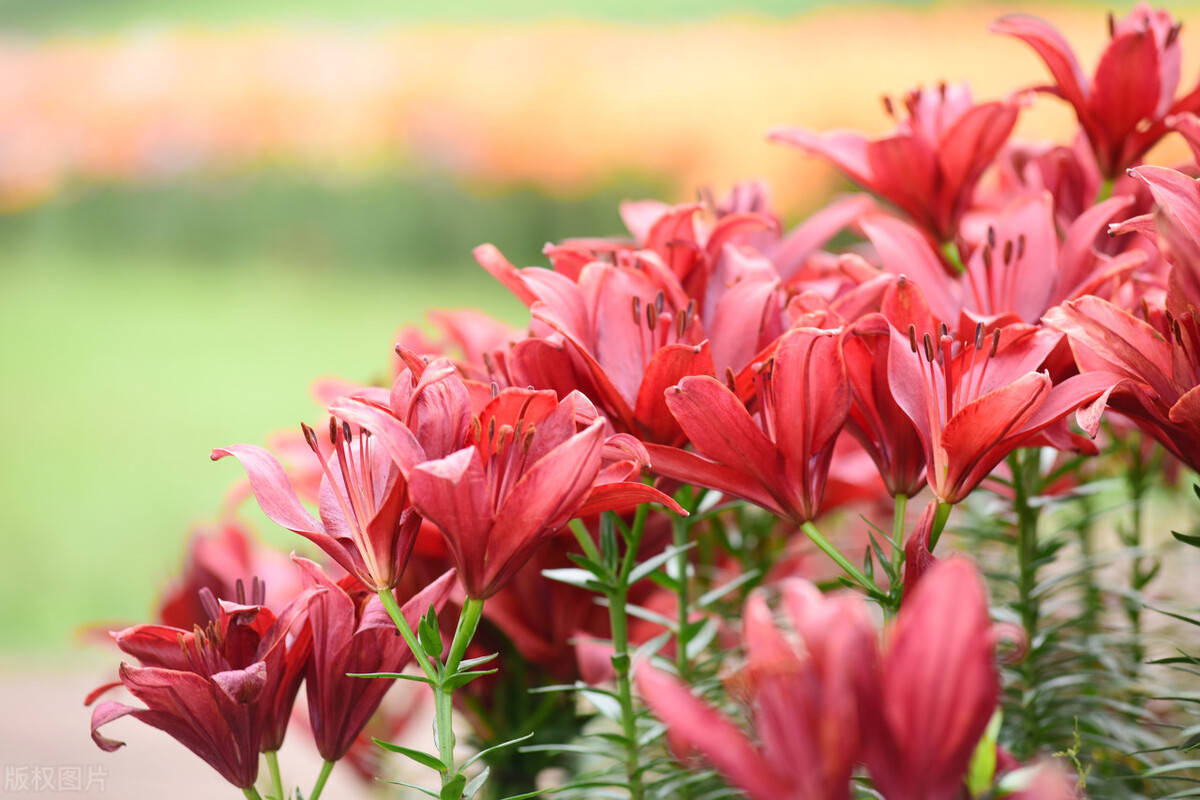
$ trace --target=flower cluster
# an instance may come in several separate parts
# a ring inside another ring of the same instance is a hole
[[[966,86],[942,84],[884,102],[897,130],[881,139],[780,128],[769,136],[829,160],[871,194],[841,198],[790,231],[773,208],[763,184],[742,183],[722,198],[680,205],[632,201],[619,209],[628,233],[614,238],[577,238],[546,246],[548,266],[515,267],[494,246],[477,247],[477,262],[530,310],[523,331],[473,312],[438,312],[439,337],[406,329],[396,345],[392,380],[386,387],[324,381],[318,394],[328,423],[280,438],[270,450],[242,443],[214,450],[212,458],[234,457],[249,481],[229,496],[234,507],[251,494],[270,520],[315,544],[324,564],[293,555],[293,564],[255,545],[230,514],[219,536],[197,540],[183,578],[162,605],[162,624],[136,626],[112,635],[139,664],[121,666],[122,683],[146,708],[106,702],[93,715],[93,738],[111,750],[118,744],[96,730],[125,713],[178,738],[250,797],[264,754],[279,748],[302,679],[306,686],[309,727],[326,765],[310,798],[318,797],[333,762],[366,763],[361,740],[394,677],[411,662],[411,677],[433,689],[437,755],[382,743],[439,773],[441,798],[470,797],[492,783],[522,786],[511,736],[540,737],[529,758],[584,735],[592,723],[553,691],[576,690],[611,719],[602,739],[630,796],[687,796],[708,765],[752,798],[848,798],[863,781],[888,800],[948,799],[994,792],[1043,799],[1076,795],[1062,765],[1021,762],[1051,750],[1017,743],[997,704],[1020,686],[998,669],[998,632],[1011,634],[1022,681],[1036,680],[1034,660],[1045,647],[1036,572],[1056,552],[1039,549],[1037,511],[1090,457],[1124,447],[1141,432],[1189,468],[1200,468],[1200,187],[1186,172],[1140,163],[1167,132],[1177,131],[1200,153],[1200,93],[1179,97],[1179,27],[1166,13],[1141,5],[1112,27],[1112,36],[1090,83],[1053,29],[1032,18],[1006,16],[994,29],[1024,41],[1048,64],[1057,97],[1074,107],[1080,136],[1067,146],[1017,142],[1012,136],[1026,92],[977,103]],[[992,623],[987,586],[972,559],[934,557],[952,510],[986,492],[1011,508],[1020,625]],[[487,771],[456,760],[453,710],[458,707],[482,745]],[[647,726],[646,708],[662,720],[670,750],[687,769],[644,756],[664,728]],[[869,517],[892,510],[891,535],[836,510],[852,505]],[[1026,734],[1039,735],[1026,698],[1019,705]],[[528,688],[540,681],[548,699],[530,710]],[[914,526],[905,515],[912,498],[927,500]],[[872,619],[872,604],[888,619],[882,637]],[[404,727],[375,717],[389,736]],[[784,614],[773,617],[768,598],[778,597]]]

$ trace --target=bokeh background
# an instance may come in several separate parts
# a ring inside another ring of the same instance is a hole
[[[766,177],[785,216],[795,221],[846,186],[820,162],[764,141],[763,132],[777,123],[883,132],[891,126],[878,99],[922,83],[967,80],[984,99],[1045,80],[1040,62],[1017,42],[988,35],[987,22],[1003,13],[1027,10],[1057,23],[1089,69],[1106,35],[1105,6],[1094,4],[900,4],[709,0],[559,0],[551,13],[534,0],[455,0],[437,5],[386,0],[0,0],[0,438],[6,457],[0,471],[0,705],[18,710],[0,726],[0,762],[57,764],[68,751],[77,763],[135,764],[128,751],[104,761],[87,741],[82,692],[103,679],[113,656],[81,644],[87,626],[143,620],[180,559],[189,528],[214,519],[236,466],[209,463],[210,448],[264,437],[319,414],[307,391],[312,378],[334,374],[361,381],[385,374],[395,331],[433,307],[477,306],[519,324],[523,313],[470,259],[472,246],[491,240],[517,263],[539,263],[542,244],[571,235],[619,235],[618,201],[650,196],[683,201],[705,186],[719,193],[738,177]],[[1022,117],[1020,136],[1065,139],[1074,120],[1053,99],[1037,98]],[[1194,3],[1175,3],[1187,55],[1200,52]],[[268,533],[289,548],[295,536]]]

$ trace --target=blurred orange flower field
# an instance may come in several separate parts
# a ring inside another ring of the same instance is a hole
[[[798,124],[821,130],[843,127],[879,132],[890,125],[881,106],[862,103],[863,97],[895,95],[931,79],[967,80],[982,100],[1046,78],[1042,65],[1017,42],[987,33],[988,23],[1013,7],[946,7],[827,9],[787,22],[739,18],[654,28],[594,22],[548,22],[502,26],[427,25],[387,29],[282,27],[223,30],[147,29],[120,36],[9,39],[0,45],[0,200],[9,209],[39,202],[70,180],[163,177],[198,168],[242,168],[284,163],[341,175],[398,163],[501,182],[533,182],[554,191],[581,190],[618,170],[674,176],[681,186],[725,185],[744,175],[770,175],[783,206],[822,195],[835,177],[826,165],[764,142],[763,133],[773,125]],[[1108,35],[1094,8],[1054,6],[1024,8],[1053,22],[1079,50],[1082,63],[1091,64]],[[1073,119],[1060,103],[1043,99],[1023,113],[1019,135],[1062,139]],[[1183,26],[1184,52],[1191,53],[1200,32]]]

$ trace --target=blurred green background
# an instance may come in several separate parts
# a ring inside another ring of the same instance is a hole
[[[876,97],[923,80],[978,78],[986,94],[1041,79],[1037,63],[1009,43],[993,43],[983,31],[1000,8],[949,3],[913,11],[782,0],[643,3],[624,0],[555,3],[552,15],[530,0],[450,2],[432,17],[426,6],[373,0],[183,3],[158,0],[0,0],[0,314],[0,409],[7,455],[0,482],[0,651],[52,651],[72,646],[81,626],[142,621],[181,558],[189,526],[212,519],[238,468],[208,461],[210,448],[264,437],[320,415],[307,390],[312,379],[331,374],[359,381],[386,376],[394,333],[432,307],[482,307],[519,326],[526,313],[471,262],[472,246],[493,241],[517,264],[539,263],[543,243],[571,236],[621,234],[618,201],[651,196],[683,200],[703,181],[724,189],[732,175],[768,175],[789,215],[818,205],[836,185],[819,164],[763,146],[760,133],[770,124],[806,122],[816,127],[886,127]],[[1045,6],[1094,48],[1104,37],[1100,6]],[[373,60],[408,54],[404,87],[393,92]],[[346,97],[345,125],[303,137]],[[305,118],[306,83],[322,87],[320,110]],[[282,65],[254,59],[283,38]],[[294,547],[298,538],[274,531],[272,541]],[[1044,124],[1061,131],[1062,114]],[[791,19],[821,5],[827,12]]]

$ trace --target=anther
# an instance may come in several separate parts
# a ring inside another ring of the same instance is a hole
[[[332,444],[337,445],[338,443],[338,431],[337,422],[335,418],[331,416],[329,420],[329,437]]]
[[[726,383],[731,392],[736,393],[736,377],[734,372],[731,367],[727,366],[725,372],[725,377]]]
[[[305,423],[301,422],[300,424],[306,442],[313,451],[319,454],[319,447],[315,431]]]
[[[1012,262],[1013,250],[1013,244],[1012,240],[1005,241],[1003,252],[1003,263],[1007,266]]]
[[[895,111],[892,98],[884,94],[881,99],[886,114],[890,117],[895,118]]]
[[[995,248],[996,244],[996,232],[994,226],[989,225],[987,229],[987,243],[991,248]]]
[[[1024,233],[1020,233],[1017,239],[1016,257],[1019,261],[1023,256],[1026,244],[1026,237]]]
[[[490,384],[490,392],[492,399],[498,396],[500,390],[497,382],[493,380]]]
[[[646,307],[646,324],[650,331],[655,331],[657,324],[658,316],[655,312],[655,305],[647,304]]]
[[[246,601],[245,586],[244,582],[242,578],[237,578],[235,581],[235,597],[238,604],[245,605]]]
[[[1170,47],[1177,39],[1180,33],[1183,22],[1179,21],[1171,28],[1165,40],[1164,49]]]
[[[996,355],[1001,335],[998,327],[993,333],[991,348],[989,354],[989,359]]]
[[[924,350],[927,361],[932,362],[935,360],[935,354],[932,343],[932,339],[928,333],[925,333],[923,339]]]
[[[986,270],[990,271],[992,269],[993,251],[993,247],[990,243],[983,247],[982,256],[983,262]]]
[[[1107,25],[1108,31],[1110,38],[1115,37],[1115,21],[1113,13],[1110,10],[1107,15]]]
[[[348,444],[352,442],[352,432],[351,427],[349,423],[343,420],[342,425],[342,430],[345,440]]]
[[[654,303],[656,315],[661,315],[664,309],[665,301],[664,293],[661,290],[656,293]]]
[[[983,346],[983,323],[977,323],[974,342],[976,350],[981,350]]]
[[[632,312],[635,325],[640,325],[641,319],[641,302],[639,297],[635,296],[632,299]]]
[[[910,347],[913,353],[918,353],[918,348],[915,325],[910,324],[908,331],[909,337]]]

